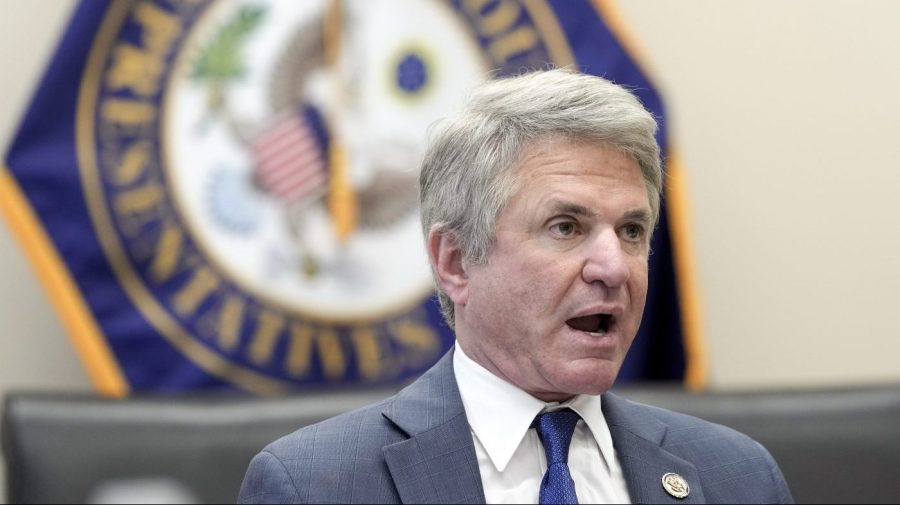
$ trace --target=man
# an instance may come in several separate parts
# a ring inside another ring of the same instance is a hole
[[[633,403],[608,393],[640,324],[645,301],[650,237],[658,217],[662,179],[655,121],[631,93],[605,80],[565,70],[552,70],[489,82],[475,91],[463,113],[441,126],[424,159],[421,177],[421,211],[426,243],[444,315],[457,334],[456,347],[413,384],[383,402],[300,430],[268,446],[252,461],[241,490],[241,502],[492,503],[752,502],[785,503],[793,501],[777,465],[763,446],[732,430],[673,412]]]

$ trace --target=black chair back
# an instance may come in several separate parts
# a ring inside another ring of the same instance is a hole
[[[229,503],[236,500],[242,478],[251,458],[268,443],[303,426],[384,398],[394,391],[381,390],[357,393],[315,394],[289,398],[263,399],[227,396],[134,397],[119,401],[85,395],[13,394],[6,398],[3,420],[3,450],[7,464],[8,499],[12,503],[73,503],[122,501],[122,497],[157,502]],[[680,389],[629,387],[616,390],[630,399],[690,414],[735,428],[762,442],[778,461],[798,503],[900,503],[900,386],[820,391],[691,394]]]

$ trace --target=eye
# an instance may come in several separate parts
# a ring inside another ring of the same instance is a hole
[[[563,238],[573,237],[578,231],[578,226],[576,222],[572,221],[561,221],[550,226],[550,230],[556,235]]]
[[[636,224],[630,224],[623,227],[623,233],[628,240],[633,241],[638,241],[643,239],[645,234],[645,229],[642,225]]]

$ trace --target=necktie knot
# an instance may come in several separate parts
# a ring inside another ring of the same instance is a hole
[[[580,417],[577,413],[569,409],[562,409],[556,411],[546,412],[537,416],[532,425],[536,430],[544,447],[548,462],[548,466],[555,463],[567,463],[570,444],[574,430]]]

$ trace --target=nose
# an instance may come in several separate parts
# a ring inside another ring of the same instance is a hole
[[[627,254],[622,248],[622,244],[614,229],[604,230],[591,240],[586,243],[585,258],[582,275],[585,282],[590,283],[598,282],[610,288],[616,288],[625,284],[630,276]]]

